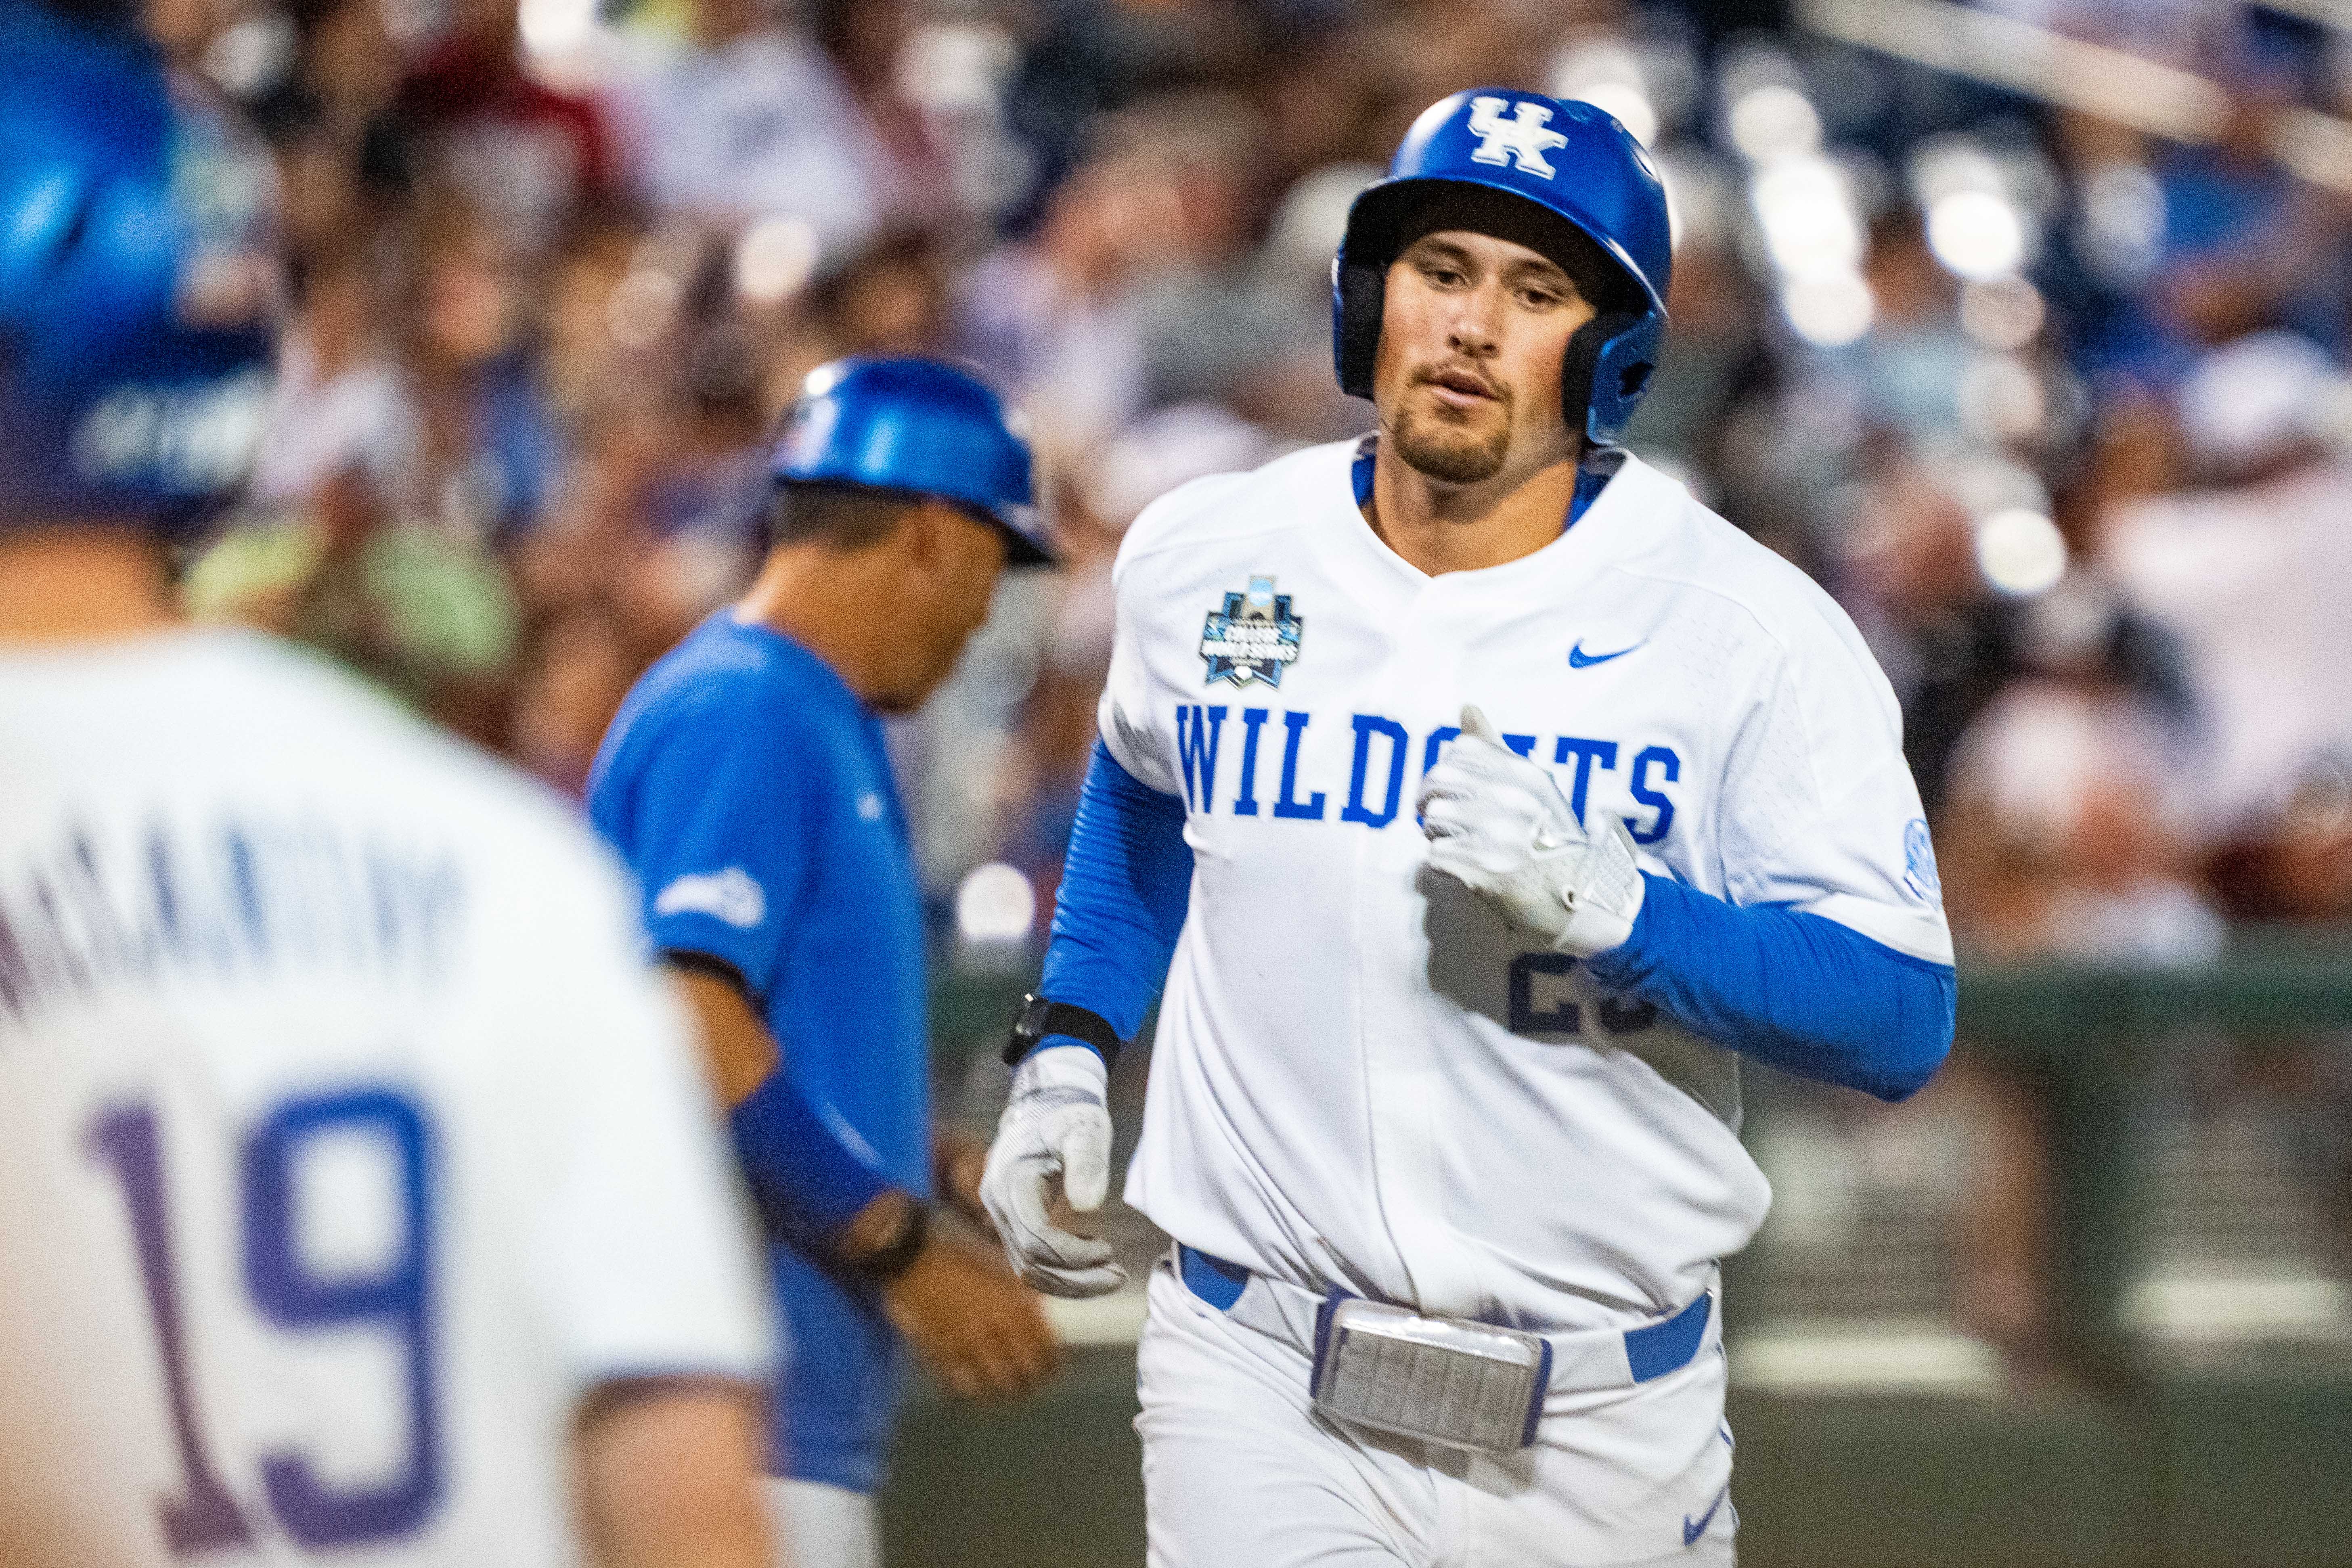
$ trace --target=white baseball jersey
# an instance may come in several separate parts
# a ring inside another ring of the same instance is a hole
[[[1582,816],[1623,816],[1651,869],[1738,904],[1792,904],[1924,961],[1951,962],[1932,857],[1892,694],[1845,615],[1801,573],[1703,509],[1673,479],[1631,458],[1575,525],[1530,556],[1486,570],[1427,576],[1384,546],[1357,510],[1348,443],[1299,451],[1252,474],[1196,480],[1146,510],[1119,552],[1115,653],[1099,722],[1112,755],[1144,784],[1185,798],[1195,879],[1162,1000],[1142,1136],[1127,1197],[1177,1238],[1276,1278],[1543,1331],[1619,1325],[1683,1306],[1707,1286],[1712,1262],[1742,1247],[1768,1209],[1769,1186],[1740,1143],[1737,1058],[1653,1009],[1597,990],[1566,954],[1532,951],[1458,883],[1429,872],[1412,802],[1469,701],[1480,705],[1516,750],[1547,766]]]
[[[570,1440],[583,1393],[613,1378],[675,1374],[764,1380],[774,1354],[747,1230],[680,1013],[646,971],[623,877],[560,805],[291,650],[238,633],[183,633],[71,652],[0,655],[0,1560],[10,1562],[559,1565],[583,1560],[571,1517]]]

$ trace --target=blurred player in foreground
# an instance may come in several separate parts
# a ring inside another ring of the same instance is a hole
[[[1042,1289],[1089,1295],[1119,1283],[1106,1244],[1057,1228],[1045,1207],[1053,1177],[1087,1211],[1107,1188],[1106,1066],[1166,977],[1143,1131],[1126,1195],[1181,1244],[1150,1280],[1139,1385],[1151,1562],[1196,1568],[1478,1562],[1556,1564],[1729,1563],[1735,1555],[1716,1264],[1753,1235],[1770,1194],[1741,1143],[1738,1053],[1894,1099],[1919,1087],[1948,1049],[1954,996],[1948,931],[1893,697],[1848,620],[1819,588],[1615,445],[1656,358],[1670,256],[1664,193],[1636,143],[1591,106],[1488,89],[1433,105],[1351,213],[1334,281],[1339,379],[1378,407],[1378,434],[1178,489],[1139,519],[1119,552],[1114,658],[1042,983],[1007,1050],[1021,1063],[982,1188],[1019,1268]]]
[[[0,1563],[94,1568],[179,1562],[749,1568],[770,1558],[755,1484],[758,1395],[773,1357],[743,1225],[680,1011],[645,964],[620,869],[552,798],[421,728],[357,686],[263,638],[185,628],[169,605],[163,542],[192,528],[241,471],[268,394],[272,293],[267,166],[173,83],[132,24],[0,0]]]
[[[776,1402],[772,1460],[782,1519],[802,1568],[858,1568],[879,1562],[871,1495],[880,1481],[897,1399],[901,1334],[958,1394],[1017,1394],[1050,1371],[1056,1349],[1035,1301],[987,1247],[930,1222],[933,1191],[984,1226],[975,1190],[983,1150],[931,1132],[923,924],[907,833],[877,714],[912,711],[946,678],[985,613],[1003,564],[1049,560],[1033,520],[1029,453],[989,389],[960,371],[928,360],[845,360],[814,373],[775,457],[771,553],[747,597],[713,616],[645,675],[617,716],[591,778],[592,817],[639,873],[652,936],[702,1019],[748,1182],[774,1237],[774,1283],[798,1356]]]

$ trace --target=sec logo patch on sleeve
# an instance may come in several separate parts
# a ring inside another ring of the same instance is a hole
[[[1906,824],[1904,835],[1906,866],[1905,885],[1914,896],[1924,901],[1933,901],[1940,899],[1940,881],[1928,827],[1924,818],[1913,818]]]
[[[739,867],[730,867],[717,873],[680,875],[660,891],[652,908],[658,917],[689,912],[708,915],[740,929],[749,930],[761,925],[766,911],[764,892],[758,881]]]

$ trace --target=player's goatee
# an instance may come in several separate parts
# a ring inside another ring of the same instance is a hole
[[[1407,410],[1401,413],[1391,431],[1398,456],[1413,469],[1449,484],[1475,484],[1492,478],[1504,466],[1511,437],[1507,421],[1484,436],[1469,430],[1445,427]]]

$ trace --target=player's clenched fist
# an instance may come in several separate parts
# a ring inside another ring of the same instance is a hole
[[[1555,949],[1583,958],[1615,947],[1629,937],[1646,890],[1622,820],[1605,815],[1589,829],[1581,826],[1548,769],[1508,750],[1480,709],[1465,706],[1460,737],[1426,775],[1418,805],[1431,847],[1428,865],[1468,887],[1514,927],[1538,936]]]
[[[1076,1235],[1055,1225],[1047,1210],[1050,1178],[1059,1174],[1069,1208],[1084,1214],[1097,1209],[1107,1194],[1112,1130],[1107,1101],[1108,1069],[1100,1057],[1085,1047],[1059,1046],[1034,1050],[1022,1060],[983,1173],[980,1193],[1016,1272],[1035,1289],[1064,1297],[1090,1297],[1117,1289],[1126,1279],[1107,1241]]]

